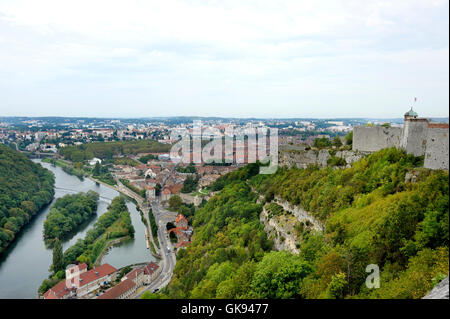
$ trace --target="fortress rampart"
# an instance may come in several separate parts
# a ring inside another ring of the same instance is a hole
[[[353,127],[353,150],[361,152],[374,152],[383,148],[394,147],[398,147],[406,150],[407,154],[412,154],[416,156],[420,156],[424,155],[424,168],[449,170],[449,123],[433,123],[425,118],[419,118],[412,109],[406,113],[403,128],[378,126],[374,127],[362,126]]]

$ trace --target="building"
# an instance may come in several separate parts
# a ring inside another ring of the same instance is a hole
[[[384,148],[395,147],[404,149],[409,154],[416,156],[424,156],[424,168],[449,170],[449,123],[434,123],[425,118],[420,118],[416,112],[411,108],[404,116],[404,123],[403,128],[399,127],[369,126],[358,126],[353,129],[353,150],[365,152],[374,152]]]
[[[136,292],[138,288],[142,286],[150,283],[161,271],[158,265],[151,261],[150,263],[142,267],[134,269],[128,273],[122,278],[120,283],[113,287],[97,298],[98,299],[126,299],[132,297]]]
[[[144,275],[144,281],[147,285],[148,284],[156,278],[162,270],[156,263],[152,262],[150,262],[150,263],[143,267]]]
[[[89,165],[94,166],[92,165],[96,165],[96,163],[102,164],[100,163],[102,163],[101,159],[95,157],[89,161]]]
[[[136,284],[133,280],[129,279],[122,281],[118,284],[110,289],[96,299],[126,299],[128,298],[135,293],[137,289],[137,285]]]
[[[55,299],[80,298],[85,298],[96,290],[108,284],[116,279],[116,275],[117,269],[107,263],[87,271],[87,264],[83,263],[78,265],[69,265],[66,269],[66,279],[61,281],[57,285],[50,289],[43,295],[44,299]]]

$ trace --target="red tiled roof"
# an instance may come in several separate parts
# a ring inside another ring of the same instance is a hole
[[[100,278],[104,277],[113,273],[117,271],[118,270],[109,264],[104,264],[100,266],[92,269],[84,273],[80,274],[80,287],[85,285]]]
[[[431,128],[449,128],[449,124],[447,123],[428,123],[428,127]]]
[[[62,280],[56,285],[50,289],[46,292],[43,295],[45,299],[60,299],[70,292],[70,288],[69,290],[66,285],[66,280]]]
[[[185,247],[191,243],[186,241],[185,241],[181,241],[183,242],[180,242],[176,244],[176,248],[182,247],[183,246]]]
[[[136,278],[137,276],[143,272],[143,270],[139,268],[137,268],[133,270],[124,276],[128,279],[132,279],[132,280]]]
[[[121,282],[107,291],[102,295],[96,298],[99,299],[116,299],[126,292],[135,287],[137,285],[130,279],[128,279]]]
[[[181,223],[179,222],[184,221],[187,225],[188,223],[188,222],[184,215],[180,214],[176,216],[175,222],[176,224]]]
[[[143,269],[145,275],[150,275],[158,269],[159,267],[156,263],[152,262],[148,263]]]
[[[180,192],[183,187],[183,184],[175,184],[167,187],[169,188],[172,194],[176,194]]]

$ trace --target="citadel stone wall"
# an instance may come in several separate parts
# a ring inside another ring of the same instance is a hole
[[[415,156],[421,156],[425,154],[426,146],[427,142],[428,120],[426,119],[419,118],[417,119],[409,119],[405,121],[403,132],[401,147],[406,150],[407,154],[412,154]]]
[[[426,142],[426,148],[424,164],[424,168],[437,169],[449,169],[449,131],[448,127],[444,128],[436,127],[437,128],[430,127],[428,131]]]
[[[362,126],[356,126],[353,130],[353,151],[370,152],[374,152],[384,148],[399,147],[401,143],[402,133],[402,128],[396,127],[388,127],[376,126],[372,127]]]
[[[399,128],[393,127],[387,128],[379,126],[375,127],[367,127],[359,126],[353,128],[353,150],[363,152],[374,152],[384,148],[394,147],[398,147],[406,150],[407,154],[412,154],[416,156],[421,156],[425,154],[424,167],[432,169],[449,169],[449,127],[448,123],[435,123],[429,122],[426,118],[408,117],[405,116],[404,128]]]

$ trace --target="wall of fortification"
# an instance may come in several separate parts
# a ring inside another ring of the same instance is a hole
[[[369,127],[363,126],[356,126],[353,130],[353,151],[374,152],[384,148],[395,147],[399,147],[401,142],[402,134],[402,128],[396,127],[390,127],[388,128],[380,126]]]
[[[428,128],[424,165],[425,168],[436,169],[449,169],[449,128]]]
[[[424,119],[408,119],[410,120],[405,120],[403,137],[401,147],[406,150],[407,154],[412,154],[416,156],[421,156],[425,154],[427,139],[428,124],[428,120]]]

